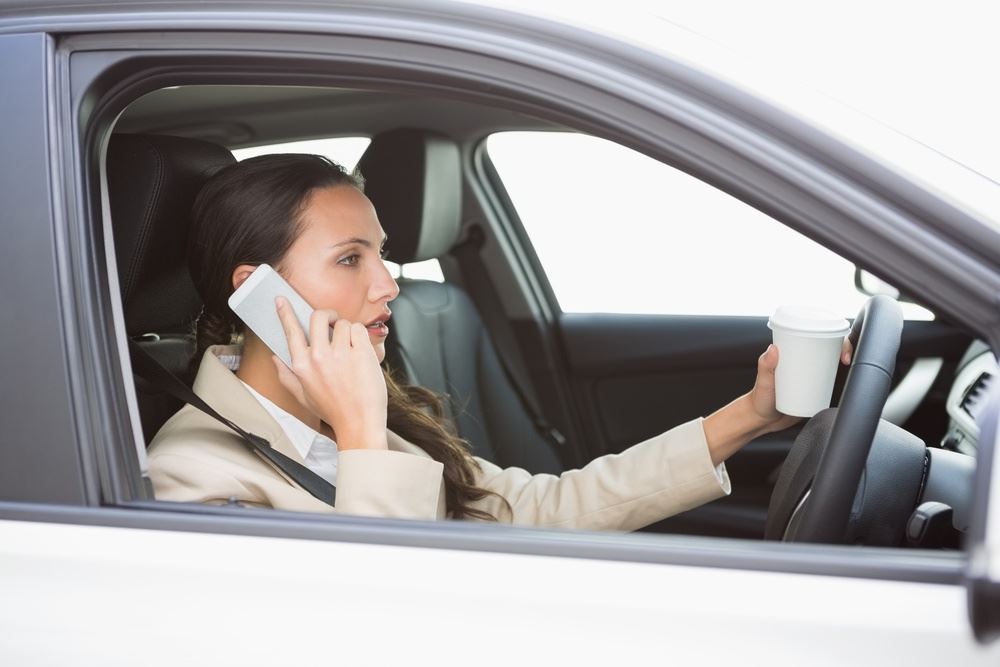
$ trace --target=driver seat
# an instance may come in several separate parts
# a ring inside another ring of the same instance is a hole
[[[228,149],[205,141],[168,136],[132,134],[113,134],[108,147],[106,167],[115,251],[126,333],[174,375],[191,384],[189,365],[195,349],[193,325],[202,304],[187,270],[186,251],[191,208],[199,190],[212,175],[236,160]],[[137,377],[136,389],[144,436],[148,443],[166,420],[182,406],[178,401]]]

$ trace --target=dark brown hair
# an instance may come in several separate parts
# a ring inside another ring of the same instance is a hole
[[[209,345],[229,344],[243,331],[243,325],[226,303],[233,290],[230,276],[240,264],[258,265],[265,263],[277,267],[300,232],[300,217],[312,193],[319,188],[348,185],[363,191],[364,179],[321,155],[275,154],[252,158],[224,167],[209,180],[196,197],[192,212],[192,224],[188,249],[189,271],[205,306],[196,324],[197,352],[192,362],[196,368]],[[391,371],[384,368],[388,397],[387,427],[443,464],[448,516],[455,519],[470,518],[497,520],[492,514],[470,507],[470,503],[490,495],[502,496],[475,486],[475,473],[482,469],[472,456],[470,444],[458,436],[452,423],[444,417],[441,398],[427,388],[399,383]]]

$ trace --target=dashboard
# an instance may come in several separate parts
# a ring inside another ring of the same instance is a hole
[[[995,355],[985,343],[976,340],[970,347],[958,365],[955,378],[949,392],[946,407],[949,418],[948,430],[941,443],[942,448],[976,456],[980,431],[977,422],[985,406],[989,388],[996,382],[1000,371]]]

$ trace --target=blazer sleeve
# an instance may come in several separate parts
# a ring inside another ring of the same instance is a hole
[[[489,496],[479,501],[481,508],[491,512],[500,520],[516,524],[594,530],[612,530],[631,531],[731,493],[730,480],[724,464],[713,466],[703,428],[703,419],[699,417],[631,447],[620,453],[599,457],[582,468],[568,471],[558,476],[550,474],[531,474],[517,466],[504,469],[476,456],[482,470],[477,485],[501,495],[510,505],[510,511],[496,496]]]
[[[353,514],[399,518],[436,520],[443,477],[443,464],[435,460],[404,452],[389,450],[346,450],[339,453],[338,461],[336,507],[337,511]]]

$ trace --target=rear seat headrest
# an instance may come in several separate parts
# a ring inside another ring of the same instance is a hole
[[[457,241],[461,224],[461,179],[459,151],[455,142],[444,136],[417,129],[401,128],[376,135],[359,162],[358,170],[365,179],[365,193],[374,205],[383,228],[389,237],[387,259],[402,264],[436,258],[446,254]]]
[[[204,141],[160,135],[114,134],[109,143],[106,166],[116,256],[127,334],[134,335],[151,332],[176,331],[190,323],[198,314],[201,304],[187,270],[186,249],[191,209],[197,193],[211,175],[236,160],[227,148]]]

